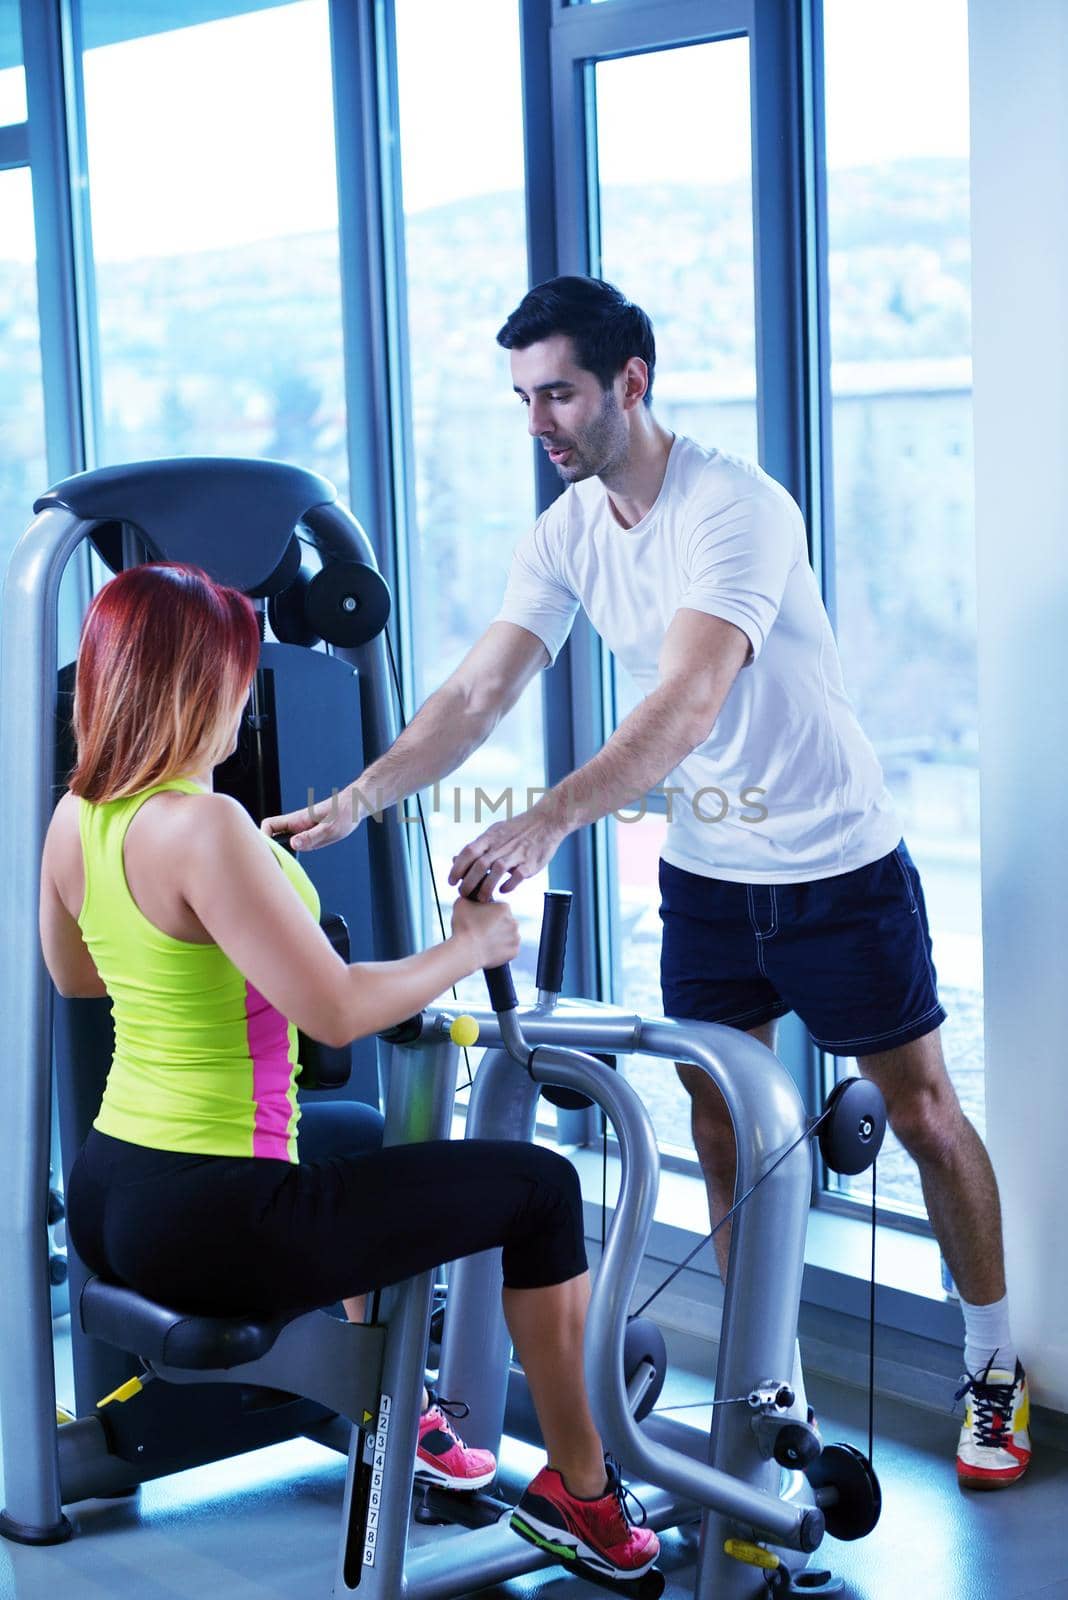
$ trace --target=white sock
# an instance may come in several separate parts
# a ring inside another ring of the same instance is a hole
[[[1017,1355],[1010,1328],[1007,1294],[996,1302],[984,1305],[973,1305],[959,1298],[965,1326],[965,1344],[964,1359],[967,1372],[979,1376],[986,1370],[992,1359],[996,1370],[1015,1373]]]

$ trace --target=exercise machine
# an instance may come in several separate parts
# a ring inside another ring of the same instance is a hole
[[[390,601],[366,536],[323,478],[279,463],[195,458],[102,469],[64,481],[44,495],[8,566],[0,642],[0,814],[9,851],[0,896],[6,938],[0,962],[0,1035],[10,1067],[8,1113],[0,1138],[0,1249],[7,1279],[0,1303],[0,1382],[6,1498],[0,1533],[28,1544],[58,1542],[72,1534],[63,1506],[302,1433],[342,1447],[349,1458],[334,1592],[381,1600],[459,1595],[539,1567],[549,1559],[496,1524],[411,1550],[408,1531],[419,1394],[434,1296],[433,1273],[383,1292],[374,1324],[355,1328],[324,1311],[267,1319],[191,1317],[94,1278],[72,1257],[70,1280],[77,1419],[57,1427],[48,1272],[47,1213],[53,1055],[59,1096],[64,1168],[68,1169],[98,1104],[110,1048],[105,1002],[56,1002],[37,947],[36,909],[41,846],[62,773],[63,712],[71,678],[57,658],[57,599],[65,565],[87,539],[112,571],[150,558],[192,562],[253,597],[263,616],[264,645],[237,765],[226,780],[254,813],[295,809],[386,749],[395,735],[384,630]],[[596,1419],[660,1529],[703,1514],[698,1600],[746,1600],[793,1581],[836,1513],[844,1535],[868,1530],[878,1486],[830,1461],[819,1484],[813,1440],[790,1394],[810,1179],[807,1117],[794,1085],[773,1055],[746,1035],[712,1025],[641,1018],[586,1001],[558,1001],[556,977],[522,1016],[504,989],[476,1020],[486,1047],[467,1118],[470,1136],[530,1138],[540,1084],[587,1095],[603,1108],[620,1144],[623,1183],[591,1303],[586,1368]],[[595,1056],[637,1051],[694,1064],[712,1076],[729,1105],[738,1138],[739,1192],[753,1191],[735,1218],[716,1390],[740,1403],[716,1406],[709,1456],[660,1417],[636,1423],[635,1373],[624,1366],[627,1312],[655,1205],[658,1154],[647,1112],[629,1083]],[[450,1136],[457,1066],[456,1011],[437,1008],[338,1064],[310,1050],[301,1092],[385,1098],[387,1142]],[[354,958],[394,959],[414,949],[408,861],[401,818],[392,813],[307,864],[326,905],[351,931]],[[505,1426],[510,1370],[493,1260],[476,1256],[451,1268],[440,1383],[472,1404],[471,1442],[495,1445]],[[785,1438],[809,1457],[809,1478],[784,1470]],[[137,1361],[136,1397],[99,1408],[100,1397],[123,1387]]]

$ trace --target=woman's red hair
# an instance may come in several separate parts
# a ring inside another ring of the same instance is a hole
[[[259,629],[253,606],[241,592],[215,583],[200,569],[176,564],[150,563],[121,572],[97,593],[84,619],[78,657],[73,722],[79,759],[68,784],[73,793],[89,801],[104,802],[136,794],[160,782],[211,767],[226,755],[233,721],[247,692],[259,655]]]

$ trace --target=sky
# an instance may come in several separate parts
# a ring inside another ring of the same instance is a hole
[[[326,0],[299,0],[295,4],[89,51],[84,64],[94,247],[99,260],[119,260],[220,247],[332,228],[337,218]],[[412,213],[468,196],[517,187],[523,173],[516,0],[397,0],[404,204]],[[968,147],[966,0],[825,0],[829,166],[839,168],[914,155],[966,156]],[[597,69],[599,159],[602,183],[726,182],[748,173],[748,43],[732,40],[601,64]],[[4,255],[32,256],[32,230],[25,185],[0,172],[0,236]],[[0,73],[0,118],[20,114],[14,70]]]

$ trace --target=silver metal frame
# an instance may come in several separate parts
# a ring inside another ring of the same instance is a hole
[[[478,1071],[467,1118],[467,1137],[532,1138],[539,1081],[584,1088],[606,1111],[620,1145],[624,1173],[619,1207],[639,1171],[659,1158],[646,1111],[624,1079],[610,1074],[591,1090],[573,1069],[573,1050],[649,1055],[694,1063],[709,1075],[725,1098],[737,1134],[737,1193],[744,1193],[806,1129],[805,1111],[798,1090],[775,1056],[752,1037],[718,1025],[637,1017],[611,1007],[564,1000],[557,1009],[528,1012],[521,1018],[523,1038],[535,1047],[529,1085],[516,1084],[516,1064],[504,1048],[489,1049]],[[695,1596],[700,1600],[746,1600],[763,1592],[763,1579],[725,1554],[722,1543],[742,1526],[793,1550],[814,1548],[810,1508],[778,1499],[780,1468],[761,1453],[747,1408],[733,1405],[715,1408],[708,1467],[667,1446],[655,1425],[638,1427],[631,1416],[622,1369],[622,1340],[642,1254],[631,1249],[629,1229],[640,1224],[645,1238],[651,1221],[644,1195],[626,1229],[619,1228],[619,1209],[602,1260],[587,1329],[586,1373],[594,1414],[608,1446],[636,1476],[706,1509]],[[734,1220],[715,1393],[743,1396],[771,1377],[787,1382],[793,1369],[811,1177],[810,1147],[803,1140],[740,1211]],[[458,1261],[452,1267],[440,1380],[445,1392],[463,1394],[471,1407],[468,1436],[489,1449],[499,1446],[506,1409],[508,1335],[492,1299],[492,1285],[500,1279],[496,1251]],[[500,1023],[494,1014],[477,1012],[481,1043],[500,1044]]]

